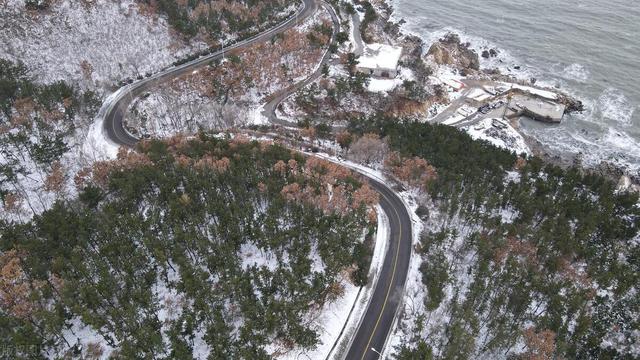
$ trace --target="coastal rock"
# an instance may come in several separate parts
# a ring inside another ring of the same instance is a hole
[[[579,100],[563,94],[559,94],[558,102],[566,106],[565,113],[568,114],[576,112],[583,112],[584,110],[584,104]]]
[[[443,46],[439,43],[434,43],[430,48],[426,56],[431,56],[434,60],[436,64],[441,65],[453,65],[454,60],[450,52]]]
[[[615,180],[615,179],[619,179],[625,175],[625,170],[608,161],[601,161],[601,163],[596,166],[594,170],[596,174]]]
[[[425,88],[429,76],[431,76],[433,72],[422,59],[422,57],[424,50],[424,43],[422,39],[416,36],[408,35],[403,38],[401,45],[403,48],[403,54],[401,58],[402,63],[411,68],[416,81],[420,87]]]
[[[408,35],[404,37],[402,44],[404,55],[406,57],[408,57],[414,60],[420,59],[423,52],[423,48],[424,44],[421,38],[417,36],[412,35]]]
[[[470,49],[468,43],[461,43],[459,36],[456,34],[450,33],[432,45],[427,54],[428,57],[432,57],[435,63],[441,65],[451,65],[455,67],[459,70],[465,70],[465,72],[474,72],[479,70],[480,66],[478,54],[474,50]]]
[[[482,51],[481,56],[486,59],[497,57],[498,53],[499,52],[495,49],[491,48],[492,49],[486,49]]]

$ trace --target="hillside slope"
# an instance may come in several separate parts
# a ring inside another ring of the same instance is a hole
[[[226,141],[202,135],[198,140],[174,138],[165,142],[153,141],[142,145],[139,152],[121,150],[117,160],[96,163],[75,176],[80,200],[56,203],[54,207],[26,224],[2,223],[0,267],[3,275],[0,290],[3,311],[0,315],[2,347],[20,352],[13,355],[26,356],[31,348],[53,356],[72,354],[96,357],[102,356],[192,358],[270,358],[267,346],[313,348],[319,335],[306,316],[311,310],[318,309],[342,295],[344,280],[360,285],[367,280],[366,245],[361,241],[375,230],[369,210],[377,201],[377,195],[348,170],[314,158],[306,159],[279,146],[241,140]]]

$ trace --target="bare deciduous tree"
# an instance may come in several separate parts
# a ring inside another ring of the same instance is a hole
[[[369,133],[364,135],[356,140],[351,146],[349,154],[350,158],[357,162],[369,165],[381,164],[389,151],[389,148],[385,140],[380,138],[377,134],[373,134]]]
[[[555,341],[556,335],[553,331],[547,330],[536,332],[534,328],[530,327],[524,331],[524,338],[527,349],[524,355],[524,358],[530,360],[549,360],[554,358],[554,355],[556,346]]]

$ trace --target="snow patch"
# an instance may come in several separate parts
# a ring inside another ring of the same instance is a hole
[[[371,78],[368,87],[368,91],[373,92],[386,92],[390,91],[394,89],[398,86],[402,84],[402,80],[398,79],[391,79]]]
[[[518,89],[530,94],[535,95],[551,100],[558,100],[558,94],[554,92],[533,87],[521,85],[519,84],[502,82],[501,85],[506,89]]]
[[[358,60],[358,68],[375,69],[396,69],[402,52],[402,48],[378,43],[366,44],[364,48],[364,53]]]
[[[531,151],[521,134],[516,131],[510,124],[500,119],[484,119],[475,125],[468,126],[463,128],[472,138],[477,139],[485,140],[498,147],[509,150],[517,154],[525,153],[526,154],[531,154]]]
[[[104,120],[100,119],[92,124],[89,129],[84,142],[82,145],[82,153],[88,158],[94,161],[98,161],[114,159],[116,158],[119,146],[109,140],[104,132]]]

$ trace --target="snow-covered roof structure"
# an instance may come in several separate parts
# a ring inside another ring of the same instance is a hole
[[[372,74],[379,76],[386,76],[382,73],[388,73],[386,77],[394,77],[396,76],[399,60],[402,53],[402,48],[383,44],[376,43],[374,44],[369,44],[365,46],[363,54],[359,59],[359,63],[357,67],[360,71],[366,72],[367,70]]]

